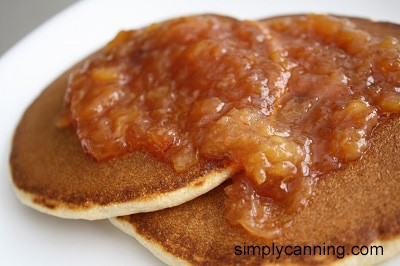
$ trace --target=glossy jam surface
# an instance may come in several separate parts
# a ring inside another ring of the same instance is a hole
[[[290,216],[304,205],[312,192],[312,187],[320,175],[339,168],[345,163],[359,159],[368,147],[368,140],[381,116],[400,112],[400,45],[396,38],[379,38],[360,30],[348,20],[319,15],[274,19],[262,22],[242,21],[220,16],[206,15],[175,19],[150,26],[141,30],[120,32],[116,38],[86,63],[84,67],[71,76],[65,100],[66,120],[74,125],[84,150],[99,161],[111,159],[138,149],[144,149],[171,163],[177,171],[184,171],[196,164],[201,157],[211,160],[229,159],[244,171],[227,189],[227,218],[234,224],[239,224],[252,233],[269,238],[290,224]]]

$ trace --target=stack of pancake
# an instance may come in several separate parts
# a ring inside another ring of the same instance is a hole
[[[290,226],[272,240],[250,235],[243,228],[229,224],[226,219],[224,203],[224,190],[237,170],[234,166],[222,162],[202,160],[188,171],[177,173],[172,165],[145,151],[135,151],[123,157],[103,162],[97,162],[84,153],[73,127],[57,128],[53,123],[62,106],[69,74],[82,66],[82,63],[73,67],[50,85],[27,109],[16,130],[10,160],[15,192],[22,203],[44,213],[68,219],[109,219],[117,227],[132,236],[167,264],[257,264],[332,264],[336,263],[373,264],[393,256],[400,248],[400,119],[396,117],[387,120],[376,129],[371,140],[371,146],[361,160],[351,163],[346,167],[323,176],[315,189],[315,194],[304,209],[295,216]],[[272,242],[282,246],[295,244],[314,245],[324,244],[352,246],[378,244],[384,246],[384,254],[376,256],[347,256],[343,259],[332,256],[283,256],[278,258],[271,256],[239,256],[234,252],[236,246],[251,245],[271,245]],[[360,19],[350,19],[360,28],[378,35],[400,37],[400,26],[388,23],[378,23]]]

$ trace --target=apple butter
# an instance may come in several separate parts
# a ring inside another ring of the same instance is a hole
[[[102,161],[118,157],[138,149],[146,150],[158,157],[171,163],[178,172],[185,171],[197,163],[200,157],[210,160],[230,160],[244,171],[226,190],[228,197],[226,201],[227,216],[231,223],[241,225],[253,234],[268,237],[280,232],[286,226],[290,226],[290,216],[306,204],[319,177],[361,157],[368,147],[371,134],[383,117],[400,112],[400,43],[393,37],[379,38],[359,29],[348,20],[324,15],[314,15],[272,19],[267,21],[240,21],[232,18],[213,15],[202,15],[175,19],[155,24],[139,30],[123,31],[89,60],[83,68],[71,75],[65,99],[65,117],[57,122],[61,125],[73,124],[84,151],[97,160]]]

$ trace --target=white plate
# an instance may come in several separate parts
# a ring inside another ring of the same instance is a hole
[[[140,27],[153,22],[176,16],[198,13],[218,13],[251,19],[283,14],[309,12],[324,12],[363,17],[400,23],[400,2],[395,0],[391,1],[354,1],[350,0],[320,1],[239,0],[174,0],[166,1],[144,0],[138,1],[118,0],[106,1],[93,0],[79,2],[56,16],[30,34],[6,53],[0,60],[0,115],[1,119],[0,144],[1,167],[0,200],[0,265],[72,265],[156,265],[161,263],[135,241],[115,228],[107,221],[94,222],[66,220],[44,215],[19,204],[13,193],[8,166],[8,158],[12,133],[23,111],[42,89],[71,65],[107,42],[120,30]],[[384,265],[400,265],[400,256]]]

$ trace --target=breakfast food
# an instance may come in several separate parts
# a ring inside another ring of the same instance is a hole
[[[400,47],[398,29],[391,24],[321,15],[288,16],[256,21],[243,21],[216,15],[202,15],[169,20],[138,30],[120,32],[114,40],[69,71],[45,90],[27,110],[16,131],[10,160],[15,190],[22,202],[41,211],[66,218],[98,219],[162,209],[179,205],[210,191],[238,172],[232,180],[209,194],[172,209],[111,219],[114,224],[136,237],[168,262],[213,263],[220,261],[228,263],[242,263],[244,258],[225,254],[223,249],[235,242],[272,241],[285,245],[295,240],[317,244],[324,238],[337,244],[337,232],[347,227],[351,235],[343,234],[344,245],[362,244],[395,237],[398,232],[398,212],[397,195],[399,172],[397,159],[400,104]],[[330,208],[336,208],[334,213],[343,216],[346,211],[338,209],[351,187],[354,191],[352,200],[346,204],[348,209],[363,206],[371,210],[340,218],[344,225],[334,230],[328,228],[335,221]],[[196,224],[210,229],[205,235],[221,244],[212,248],[209,241],[196,245],[201,236]],[[331,262],[331,258],[301,257],[297,259],[282,257],[283,262]],[[356,226],[371,227],[366,237]],[[195,246],[200,250],[188,252],[187,245]],[[365,195],[374,186],[375,192]],[[262,263],[257,259],[250,259],[254,263]]]
[[[227,197],[224,190],[231,185],[229,181],[217,188],[191,201],[176,207],[149,213],[136,214],[109,219],[115,226],[135,238],[156,256],[169,265],[212,265],[216,264],[231,265],[308,265],[373,265],[392,257],[400,251],[400,193],[400,156],[400,118],[386,122],[377,128],[370,148],[366,153],[362,160],[350,164],[347,168],[332,172],[326,175],[315,189],[315,195],[305,208],[294,216],[290,225],[285,228],[283,233],[270,238],[264,238],[251,235],[245,230],[233,226],[227,222],[224,203]],[[329,256],[321,249],[332,246]],[[277,246],[282,253],[270,251]],[[360,255],[360,247],[364,247],[364,255]],[[295,246],[300,247],[298,254],[294,252]],[[308,246],[312,248],[308,251],[302,249]],[[313,253],[314,247],[317,247],[317,253]],[[264,257],[262,247],[266,247]],[[287,255],[281,249],[287,249]],[[382,253],[378,251],[382,247]]]
[[[261,215],[254,202],[248,210],[268,223],[272,220],[278,231],[265,230],[251,220],[251,215],[240,213],[242,228],[232,226],[232,213],[237,216],[239,208],[246,209],[249,200],[243,200],[243,193],[250,187],[244,183],[242,175],[235,176],[232,184],[228,183],[192,201],[176,207],[152,213],[132,215],[110,219],[112,223],[125,232],[133,236],[167,264],[213,264],[217,263],[258,265],[275,263],[286,264],[311,264],[350,263],[355,265],[364,263],[373,264],[392,256],[399,251],[400,243],[399,213],[400,165],[399,157],[400,149],[400,118],[396,115],[386,117],[374,131],[370,147],[361,160],[351,162],[345,168],[324,173],[314,191],[315,195],[300,212],[279,214],[269,212],[270,217]],[[350,34],[346,48],[351,47],[353,53],[358,46],[363,46],[375,55],[382,55],[373,51],[366,41],[375,38],[391,38],[399,36],[396,25],[385,23],[374,23],[368,20],[352,19],[352,23],[347,20],[319,16],[317,24],[305,16],[266,19],[262,23],[271,27],[275,27],[294,39],[288,38],[289,45],[300,45],[296,38],[311,39],[302,30],[315,27],[320,41],[329,40],[328,47],[324,47],[314,39],[310,44],[309,53],[300,56],[290,51],[288,57],[296,55],[295,59],[300,59],[300,79],[304,74],[314,82],[303,81],[308,87],[319,86],[325,94],[338,87],[332,85],[335,79],[330,70],[349,71],[351,65],[339,67],[347,57],[343,55],[335,57],[335,52],[343,52],[343,48],[335,50],[337,43],[331,44],[335,37],[329,36],[330,31],[340,35]],[[348,251],[355,246],[380,245],[387,251],[383,254],[368,254],[368,258],[347,253],[341,257],[334,253],[329,256],[285,255],[281,257],[253,255],[235,252],[237,246],[241,252],[247,245],[259,247],[271,246],[273,242],[277,246],[286,247],[291,245],[322,246],[326,243],[335,247],[344,246]],[[381,87],[375,96],[381,92],[389,79],[392,83],[394,111],[398,112],[400,100],[396,87],[399,81],[398,67],[395,73],[375,85]],[[308,65],[322,77],[306,75],[309,70],[305,71],[301,62],[308,62],[301,56],[316,57],[313,65]],[[346,136],[344,142],[346,151],[341,159],[350,159],[356,153],[350,152],[353,138]],[[389,64],[396,65],[399,61],[399,50],[395,47],[393,57],[387,56],[382,59],[394,60]],[[365,73],[362,64],[357,64],[357,72],[351,80],[357,83],[356,79]],[[348,129],[343,128],[336,131],[324,123],[322,129],[328,129],[342,136]],[[370,89],[367,81],[350,88],[364,90]],[[360,151],[364,151],[365,142],[355,139]],[[343,93],[339,98],[329,95],[336,103],[344,100]],[[327,56],[333,56],[325,62],[321,55],[325,50]],[[232,204],[232,196],[241,197],[241,201]],[[240,191],[234,186],[241,183],[245,184]],[[337,121],[332,128],[343,125]],[[369,75],[379,72],[369,69]],[[355,115],[363,115],[361,110],[357,110]],[[351,119],[353,115],[349,112],[346,119]],[[357,44],[358,37],[362,37],[363,41]],[[397,44],[397,40],[391,39],[390,43]],[[329,112],[330,117],[335,117],[335,113]],[[349,29],[358,35],[352,36]],[[312,89],[302,94],[312,93]],[[345,30],[338,28],[340,23]],[[286,47],[283,41],[280,47]],[[252,199],[258,198],[252,194]],[[300,122],[307,124],[307,120]],[[253,222],[249,227],[249,220]],[[358,108],[352,105],[353,110]],[[370,112],[370,118],[374,119]]]
[[[172,166],[154,157],[150,153],[140,151],[134,152],[125,157],[107,162],[98,163],[84,154],[75,133],[73,128],[60,128],[55,126],[55,121],[62,108],[63,99],[67,85],[67,78],[72,71],[68,71],[45,90],[26,111],[15,133],[10,161],[12,175],[16,194],[22,203],[42,212],[64,218],[81,219],[102,219],[120,215],[157,210],[177,205],[192,199],[212,189],[220,184],[234,173],[235,168],[223,162],[201,161],[198,165],[183,173],[176,173]],[[73,69],[79,69],[80,64]]]

